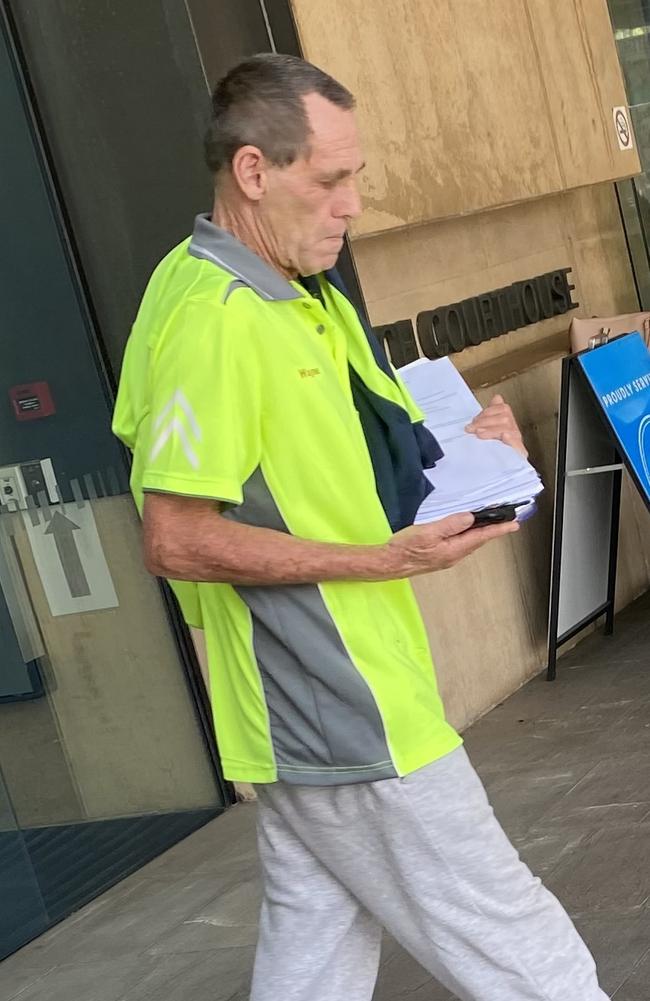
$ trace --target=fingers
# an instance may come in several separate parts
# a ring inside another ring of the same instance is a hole
[[[514,520],[508,522],[471,529],[467,534],[467,538],[473,538],[479,546],[501,536],[515,533],[520,529],[520,523]]]
[[[481,440],[500,440],[516,450],[526,458],[528,457],[528,452],[524,445],[522,436],[511,409],[500,394],[496,394],[492,399],[488,407],[475,417],[465,429],[468,433],[472,433]]]
[[[499,415],[493,416],[485,412],[481,417],[481,419],[474,422],[474,433],[481,431],[492,431],[496,430],[507,431],[511,431],[515,430],[514,421]]]
[[[514,430],[502,430],[498,427],[478,428],[474,433],[477,438],[484,440],[499,440],[511,447],[527,458],[529,453],[523,441],[521,434],[518,429]]]
[[[472,551],[495,538],[517,531],[520,523],[514,521],[474,528],[474,515],[470,513],[463,513],[449,516],[429,525],[420,526],[424,531],[428,528],[437,536],[441,544],[455,546]]]
[[[529,452],[526,448],[520,433],[505,432],[502,436],[501,440],[506,444],[518,451],[527,459]]]
[[[488,419],[499,420],[503,422],[514,422],[514,416],[510,407],[506,404],[500,404],[498,405],[491,405],[486,408],[472,420],[472,424],[479,424]]]
[[[503,425],[511,425],[515,424],[514,416],[509,405],[503,402],[502,397],[495,397],[487,407],[472,419],[472,421],[466,426],[466,430],[473,431],[479,427],[484,426],[490,422],[494,422]]]
[[[435,523],[436,528],[440,537],[444,539],[453,537],[463,533],[470,529],[474,523],[474,515],[468,512],[448,516]]]
[[[514,521],[505,523],[473,529],[453,538],[448,541],[450,562],[448,566],[453,566],[488,543],[503,536],[516,533],[520,527],[519,522]]]

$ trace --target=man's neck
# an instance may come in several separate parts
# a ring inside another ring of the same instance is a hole
[[[270,240],[265,237],[258,224],[253,212],[238,212],[222,201],[215,201],[211,218],[214,225],[228,232],[256,254],[276,271],[289,281],[297,278],[297,273],[279,263]]]

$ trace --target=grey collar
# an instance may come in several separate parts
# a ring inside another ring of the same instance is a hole
[[[267,301],[290,300],[301,298],[301,293],[261,258],[228,232],[215,226],[212,222],[209,214],[200,214],[196,217],[193,233],[188,251],[192,256],[210,261],[232,274],[237,279],[252,289],[262,298]]]

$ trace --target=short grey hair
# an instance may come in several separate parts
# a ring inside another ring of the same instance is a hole
[[[216,175],[230,165],[237,150],[246,144],[258,147],[273,165],[288,166],[308,149],[310,129],[303,98],[310,94],[318,94],[340,108],[351,111],[355,105],[355,98],[345,87],[319,68],[295,56],[267,53],[256,55],[239,64],[218,82],[212,96],[212,115],[204,141],[205,157],[208,168]]]

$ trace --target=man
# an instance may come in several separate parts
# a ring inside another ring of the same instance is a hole
[[[252,1001],[369,1001],[377,975],[382,925],[458,998],[475,1001],[596,1001],[602,999],[592,959],[560,906],[519,860],[492,814],[482,787],[442,709],[424,630],[408,577],[448,568],[490,541],[516,530],[516,524],[474,529],[471,513],[417,528],[409,524],[427,489],[422,468],[445,458],[421,423],[422,416],[342,291],[333,269],[350,220],[361,212],[355,181],[363,166],[350,93],[317,68],[289,56],[257,56],[234,69],[217,85],[205,151],[217,191],[212,214],[197,218],[193,236],[166,256],[151,279],[128,345],[116,411],[115,431],[134,452],[133,490],[142,515],[148,569],[171,580],[189,624],[205,629],[218,740],[226,778],[257,784],[259,803],[259,840],[265,887]],[[470,429],[524,449],[512,413],[497,399]]]

